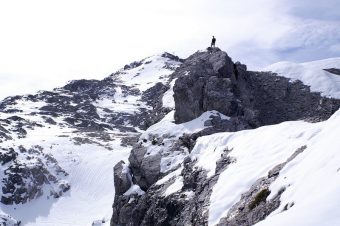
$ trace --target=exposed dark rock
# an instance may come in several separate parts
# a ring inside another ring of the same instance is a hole
[[[135,61],[133,62],[128,65],[126,65],[124,66],[124,70],[132,69],[138,67],[142,65],[144,63],[142,61],[136,62],[138,61]]]
[[[336,68],[330,68],[328,69],[323,69],[326,71],[336,75],[340,75],[340,69]]]
[[[45,194],[55,197],[59,197],[70,189],[70,185],[58,178],[67,176],[67,173],[60,167],[55,159],[51,156],[42,152],[42,147],[36,146],[27,149],[20,145],[19,152],[12,148],[0,150],[0,158],[1,164],[5,166],[4,175],[2,179],[2,191],[1,202],[6,205],[13,204],[25,203],[43,195],[44,189],[44,185],[50,185],[49,190],[51,194]],[[24,160],[17,160],[19,153]]]
[[[184,61],[184,59],[178,58],[180,57],[174,55],[167,52],[164,52],[161,56],[165,58],[167,58],[171,60],[176,61],[183,63]]]
[[[220,172],[226,169],[232,161],[228,162],[220,168],[217,174],[210,178],[207,178],[206,171],[199,169],[194,169],[193,167],[195,163],[190,160],[190,158],[186,158],[181,175],[184,185],[181,191],[167,196],[163,195],[164,191],[177,179],[176,177],[161,185],[156,185],[154,184],[148,188],[147,193],[141,196],[134,195],[126,196],[115,196],[115,202],[113,208],[113,215],[111,221],[111,225],[129,225],[133,226],[162,225],[179,225],[183,226],[188,225],[195,225],[199,226],[203,225],[207,225],[207,213],[205,209],[209,204],[209,199],[213,186],[217,181]]]
[[[114,88],[117,86],[113,83],[110,83],[106,80],[87,80],[84,79],[80,80],[76,80],[72,81],[68,84],[63,87],[66,90],[68,90],[72,92],[76,92],[80,94],[90,95],[88,96],[94,100],[97,99],[100,95],[104,95],[102,94],[113,96],[115,93]]]
[[[145,157],[146,152],[146,148],[140,145],[138,145],[133,148],[129,157],[129,160],[130,166],[133,176],[134,183],[137,183],[143,190],[147,190],[147,188],[157,181],[160,174],[160,165],[161,157],[159,154],[147,156]]]
[[[176,70],[175,74],[178,74],[174,89],[175,106],[176,110],[175,115],[175,120],[179,123],[188,121],[198,117],[204,112],[210,110],[220,110],[215,108],[217,104],[210,101],[217,100],[221,103],[220,104],[228,102],[228,100],[219,100],[220,97],[229,98],[229,102],[234,98],[231,92],[231,83],[230,79],[233,73],[233,63],[226,53],[215,49],[212,53],[208,52],[198,52],[188,58],[180,68]],[[210,96],[207,96],[205,92],[208,92]],[[212,89],[215,84],[216,90]],[[210,104],[214,105],[209,108]],[[191,105],[189,106],[183,106],[185,105]]]
[[[115,190],[117,194],[117,195],[121,195],[125,193],[131,186],[131,180],[129,171],[126,170],[126,168],[124,168],[125,162],[123,161],[121,161],[115,165],[114,170],[114,178]]]
[[[169,87],[161,83],[157,83],[157,84],[144,92],[143,92],[142,96],[142,100],[146,102],[149,105],[153,107],[153,111],[145,112],[142,116],[142,120],[140,121],[144,121],[144,125],[143,129],[145,129],[161,120],[170,110],[163,107],[162,99],[163,95],[169,88]]]
[[[318,93],[311,93],[309,87],[303,84],[299,81],[291,82],[286,78],[278,76],[269,72],[254,72],[246,71],[246,66],[238,62],[234,64],[227,54],[217,49],[215,49],[210,52],[199,52],[189,57],[179,69],[174,73],[179,77],[176,82],[174,87],[175,109],[176,107],[175,118],[176,122],[180,123],[192,120],[208,110],[216,110],[239,121],[238,126],[234,129],[239,131],[239,128],[255,128],[264,125],[274,124],[290,120],[297,120],[313,118],[320,121],[328,118],[340,107],[340,100],[331,99],[323,97]]]
[[[5,149],[1,148],[2,151],[0,153],[0,161],[2,165],[6,164],[7,163],[15,160],[18,155],[18,153],[14,151],[14,149],[13,148]]]

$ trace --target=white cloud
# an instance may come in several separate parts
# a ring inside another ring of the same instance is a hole
[[[140,59],[159,52],[168,51],[186,57],[199,49],[208,47],[212,35],[217,36],[217,46],[228,52],[233,59],[242,61],[254,69],[284,59],[301,61],[309,57],[320,41],[323,43],[323,50],[319,57],[336,55],[335,46],[340,41],[331,36],[339,34],[331,31],[340,22],[334,10],[336,1],[327,0],[330,5],[322,4],[322,9],[328,10],[330,15],[323,13],[319,19],[310,15],[318,10],[318,4],[308,1],[278,0],[241,0],[237,1],[227,0],[174,0],[170,1],[148,0],[128,0],[124,1],[112,0],[91,1],[87,0],[59,1],[33,0],[29,1],[21,0],[6,1],[0,0],[0,81],[3,85],[4,76],[11,76],[18,81],[6,84],[7,90],[18,90],[20,82],[22,92],[31,92],[35,89],[48,89],[72,79],[83,78],[103,78],[129,62]],[[13,93],[1,89],[0,98]],[[303,46],[306,50],[298,49],[295,58],[294,49]],[[31,79],[35,85],[25,89]],[[313,21],[310,25],[305,25],[306,21]]]

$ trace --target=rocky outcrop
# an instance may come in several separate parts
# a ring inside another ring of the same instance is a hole
[[[131,186],[131,178],[128,167],[126,166],[124,161],[121,161],[115,165],[114,170],[114,178],[115,190],[118,195],[121,195],[125,193]]]
[[[0,162],[4,170],[4,175],[1,180],[2,190],[1,203],[8,205],[13,204],[22,204],[41,196],[44,195],[48,197],[58,198],[70,189],[68,182],[63,180],[64,177],[68,175],[58,164],[58,163],[53,157],[48,154],[43,153],[43,148],[39,146],[34,146],[28,149],[22,146],[19,146],[18,150],[11,148],[8,149],[4,148],[0,149]]]
[[[336,75],[340,75],[340,69],[336,68],[329,68],[327,69],[323,69],[326,71]]]
[[[208,110],[216,110],[238,121],[238,126],[237,130],[245,128],[255,128],[264,125],[274,124],[291,120],[310,119],[318,121],[324,120],[328,118],[337,110],[340,105],[340,101],[323,97],[318,93],[311,93],[310,88],[299,81],[292,82],[288,79],[269,72],[252,72],[246,70],[246,66],[239,63],[234,64],[226,53],[218,49],[214,49],[206,52],[198,52],[188,58],[185,62],[174,74],[178,77],[174,87],[176,109],[175,118],[176,122],[180,123],[192,120]]]
[[[175,84],[174,89],[175,106],[176,110],[175,117],[176,122],[180,123],[191,120],[198,117],[204,112],[208,110],[215,110],[219,111],[222,105],[230,103],[234,98],[230,90],[232,85],[230,78],[233,76],[233,63],[226,53],[216,49],[211,52],[198,52],[188,58],[182,66],[173,74],[176,74],[178,78]],[[222,97],[226,97],[228,99],[222,99]],[[205,95],[206,91],[209,95]],[[220,100],[217,102],[212,100]],[[191,106],[183,106],[187,104]]]
[[[130,195],[116,196],[113,208],[113,215],[111,221],[111,225],[121,225],[142,226],[155,225],[159,226],[168,225],[178,225],[182,226],[191,225],[207,225],[207,213],[205,209],[209,204],[209,198],[211,193],[211,189],[216,182],[218,178],[219,173],[223,171],[233,161],[227,160],[222,168],[219,169],[216,175],[208,179],[205,170],[195,170],[193,167],[195,163],[188,159],[186,160],[183,168],[180,172],[178,176],[173,177],[163,184],[154,184],[148,188],[148,192],[141,196],[136,194]],[[167,196],[164,194],[169,187],[178,179],[178,177],[183,178],[183,187],[180,191]]]
[[[311,93],[309,87],[298,81],[292,82],[288,79],[269,72],[254,72],[248,71],[246,66],[238,62],[234,63],[226,53],[216,48],[208,48],[208,51],[198,52],[189,57],[170,77],[177,78],[174,86],[175,112],[175,123],[184,123],[196,118],[206,111],[215,110],[227,116],[228,120],[219,115],[213,116],[204,122],[205,128],[200,131],[175,138],[154,135],[148,139],[139,140],[132,149],[128,164],[133,184],[141,188],[145,193],[122,194],[120,181],[117,185],[111,225],[201,225],[207,225],[208,214],[207,209],[212,189],[221,173],[237,160],[229,156],[230,149],[225,151],[216,163],[216,173],[211,177],[207,177],[207,172],[195,166],[195,161],[188,157],[198,137],[225,131],[236,131],[274,124],[289,120],[299,120],[322,121],[331,116],[340,107],[340,100],[322,97],[319,93]],[[279,165],[269,172],[268,176],[260,179],[243,195],[240,201],[233,206],[227,216],[221,220],[220,225],[251,225],[263,219],[280,205],[280,196],[284,189],[271,200],[266,200],[270,192],[267,188],[277,177],[282,167],[304,149],[303,146],[286,162]],[[181,161],[174,167],[167,171],[162,171],[161,167],[171,155],[177,155]],[[183,185],[181,189],[170,192],[177,183]],[[164,144],[170,141],[172,145],[163,148]],[[117,167],[117,176],[121,175],[119,165]],[[149,147],[143,143],[153,143]],[[159,150],[153,152],[149,150]]]

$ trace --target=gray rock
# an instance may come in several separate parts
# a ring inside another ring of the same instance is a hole
[[[207,225],[207,217],[208,217],[206,209],[209,204],[209,198],[212,192],[212,188],[217,181],[220,172],[226,169],[232,162],[230,161],[221,167],[217,174],[208,179],[207,176],[206,171],[192,168],[196,162],[191,161],[190,158],[185,158],[184,168],[181,173],[184,185],[181,191],[170,195],[171,196],[164,196],[163,193],[167,188],[176,178],[172,179],[161,185],[156,185],[154,184],[148,188],[147,192],[142,196],[133,195],[128,197],[126,196],[116,196],[113,208],[113,215],[111,221],[111,225],[129,225],[133,226],[166,225],[180,226],[193,225],[198,226]],[[191,196],[187,196],[187,192],[193,193]]]
[[[146,148],[140,145],[136,145],[132,150],[129,157],[130,166],[133,177],[133,182],[139,185],[143,190],[147,190],[151,185],[157,181],[160,174],[160,167],[161,157],[158,153],[154,155],[146,156],[145,157],[146,152]]]
[[[160,173],[160,171],[161,155],[158,153],[154,155],[147,156],[142,160],[141,169],[143,178],[144,178],[147,185],[149,187],[158,180]]]
[[[326,69],[323,69],[328,72],[336,75],[340,75],[340,69],[336,68],[330,68]]]
[[[309,87],[303,84],[299,81],[291,82],[287,78],[281,77],[269,72],[251,72],[246,70],[246,66],[238,62],[234,64],[227,54],[217,49],[210,52],[199,52],[189,57],[181,67],[175,71],[173,76],[178,77],[174,86],[175,110],[175,117],[176,123],[182,123],[196,118],[208,110],[216,110],[238,122],[234,129],[237,130],[248,128],[255,128],[260,126],[274,124],[291,120],[311,120],[318,121],[327,119],[331,115],[340,107],[340,100],[326,98],[317,93],[311,93]]]
[[[222,95],[224,97],[230,96],[232,98],[234,97],[229,94],[232,87],[231,78],[233,74],[234,67],[230,57],[224,52],[216,48],[211,52],[198,52],[189,57],[179,69],[175,71],[177,79],[174,87],[175,109],[176,107],[175,118],[176,122],[179,123],[191,120],[199,116],[207,110],[219,110],[214,108],[216,107],[220,108],[220,105],[228,102],[221,99]],[[190,106],[183,107],[184,104],[190,104]],[[214,103],[217,99],[220,103]]]
[[[37,145],[27,149],[22,146],[18,146],[18,150],[14,150],[13,148],[5,149],[4,148],[0,149],[0,161],[4,169],[4,175],[2,179],[1,190],[2,190],[1,203],[7,205],[25,203],[43,195],[45,190],[50,192],[44,195],[48,196],[59,197],[70,189],[70,185],[66,182],[61,180],[68,175],[59,165],[57,161],[51,155],[43,153],[43,148]],[[34,160],[34,164],[32,164],[32,160]]]
[[[125,162],[123,161],[119,161],[114,167],[114,178],[115,190],[117,194],[117,195],[121,195],[125,193],[131,186],[131,176],[128,171],[124,170],[124,166]]]

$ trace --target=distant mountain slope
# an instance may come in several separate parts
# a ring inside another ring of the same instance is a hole
[[[263,71],[271,71],[279,74],[278,75],[293,79],[294,80],[300,80],[306,85],[310,86],[312,91],[317,92],[321,92],[325,96],[336,98],[340,99],[340,78],[339,74],[335,71],[340,69],[340,58],[330,58],[322,60],[303,63],[283,62],[279,62],[264,68]]]
[[[169,76],[183,61],[177,57],[167,53],[163,53],[130,64],[103,80],[75,80],[61,88],[57,88],[52,91],[42,91],[33,95],[29,95],[9,97],[0,102],[0,163],[1,187],[0,194],[1,200],[0,209],[25,225],[91,225],[94,220],[99,224],[108,224],[114,195],[112,168],[114,164],[123,159],[127,159],[131,146],[138,138],[141,131],[161,118],[174,107],[172,106],[163,107],[162,100],[163,93],[167,91],[173,78]],[[14,221],[7,217],[8,221]]]

